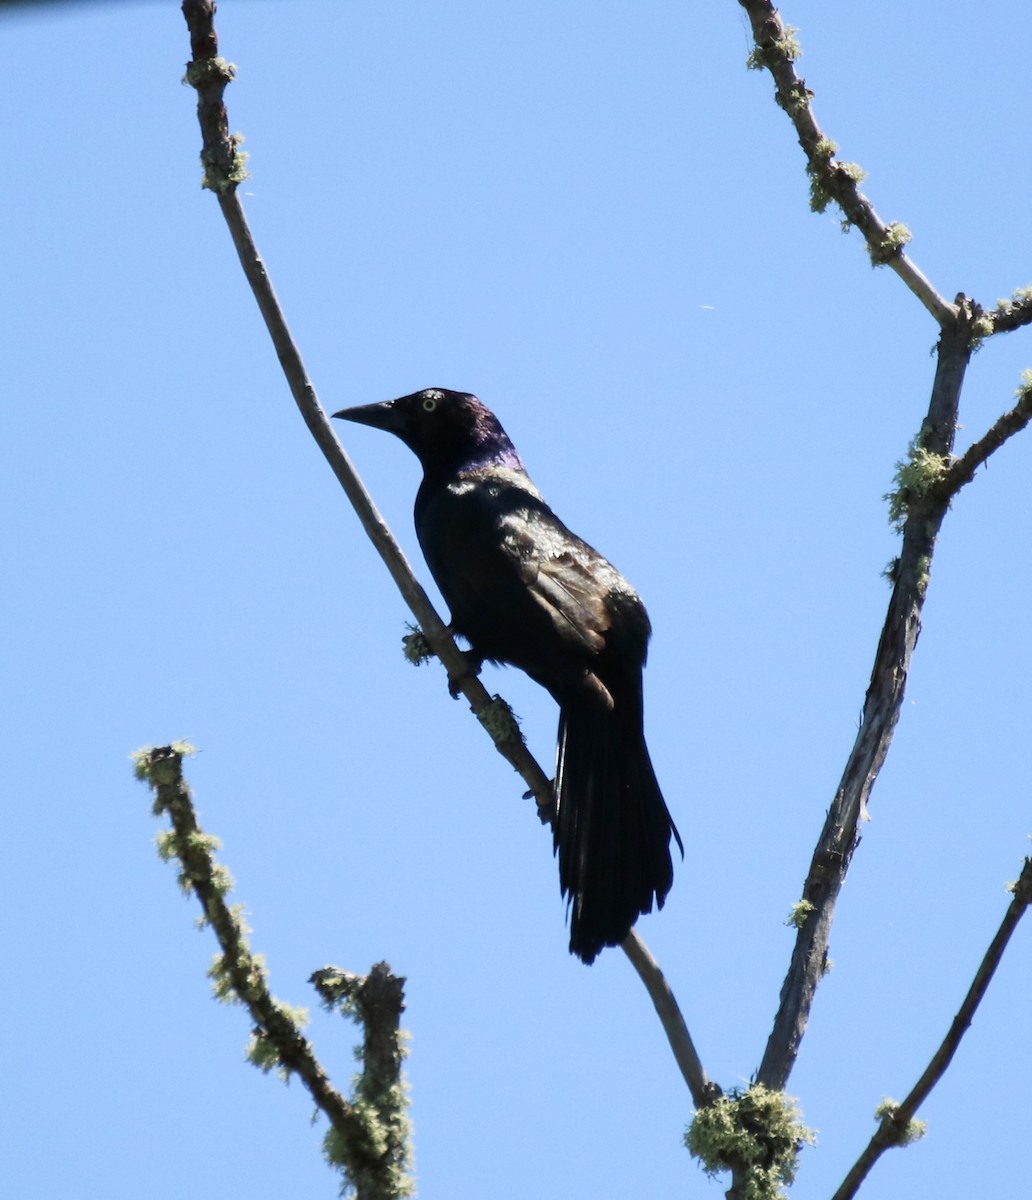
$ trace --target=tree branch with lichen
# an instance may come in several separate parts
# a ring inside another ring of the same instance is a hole
[[[816,1142],[815,1134],[803,1124],[795,1099],[756,1083],[744,1089],[733,1089],[697,1111],[685,1134],[685,1145],[710,1177],[730,1171],[734,1180],[727,1196],[732,1200],[782,1200],[784,1187],[794,1182],[801,1147]]]
[[[1012,898],[1001,924],[945,1037],[923,1074],[903,1102],[883,1101],[875,1111],[879,1127],[831,1200],[851,1200],[876,1162],[887,1149],[910,1144],[924,1135],[924,1123],[915,1119],[917,1111],[943,1076],[955,1054],[999,965],[1010,938],[1032,902],[1032,858],[1026,858],[1019,879],[1009,886]]]
[[[834,200],[845,215],[845,228],[854,225],[863,233],[874,265],[889,264],[940,323],[936,374],[927,414],[896,474],[896,488],[888,495],[890,520],[903,537],[902,550],[891,569],[892,594],[876,653],[858,734],[816,848],[792,921],[799,931],[757,1080],[773,1088],[783,1088],[793,1067],[816,989],[826,969],[829,932],[837,896],[859,839],[860,822],[866,818],[868,799],[889,747],[901,707],[912,654],[916,644],[937,535],[952,498],[990,454],[1032,419],[1032,376],[1018,389],[1019,402],[959,459],[953,455],[961,388],[971,353],[984,338],[1032,321],[1032,289],[1023,289],[988,313],[961,294],[952,304],[945,301],[902,250],[910,236],[902,225],[885,225],[858,187],[865,174],[857,165],[836,160],[836,146],[817,123],[812,106],[813,94],[794,66],[802,52],[795,34],[768,0],[738,0],[750,19],[755,46],[747,65],[771,72],[777,101],[793,122],[806,159],[812,209],[821,212]]]
[[[858,165],[836,159],[837,146],[818,125],[812,106],[813,94],[794,67],[803,52],[792,28],[785,26],[777,9],[769,0],[738,0],[749,16],[755,47],[747,60],[750,68],[769,71],[775,84],[775,99],[793,123],[807,161],[806,169],[810,180],[811,209],[822,213],[832,200],[843,211],[845,228],[854,226],[863,234],[873,265],[889,265],[943,328],[957,315],[955,306],[946,301],[902,249],[910,240],[909,230],[899,223],[885,223],[876,212],[871,201],[858,188],[865,174]]]
[[[343,1172],[346,1187],[354,1190],[357,1200],[400,1200],[414,1192],[409,1174],[410,1152],[401,1068],[401,1036],[396,1022],[376,1020],[378,1010],[364,1004],[355,1010],[365,1023],[365,1069],[356,1082],[356,1101],[349,1102],[335,1089],[302,1031],[308,1015],[277,1000],[269,990],[264,961],[250,950],[241,908],[226,902],[233,882],[226,868],[214,860],[219,840],[202,831],[182,769],[182,757],[193,752],[188,744],[178,743],[162,747],[148,747],[133,754],[136,776],[152,789],[154,815],[168,815],[172,826],[158,838],[159,854],[167,861],[174,858],[180,863],[179,882],[184,893],[196,895],[202,907],[201,926],[211,926],[221,949],[209,971],[216,999],[244,1005],[255,1024],[247,1058],[263,1071],[277,1070],[285,1079],[296,1074],[330,1124],[323,1148],[329,1161]],[[358,992],[376,987],[395,996],[394,1007],[400,1017],[402,980],[394,979],[385,964],[378,964]],[[371,1056],[368,1048],[394,1039],[396,1054]],[[367,1103],[370,1092],[381,1099],[377,1104]]]
[[[999,300],[994,308],[983,313],[984,331],[983,336],[1001,333],[1011,332],[1032,323],[1032,286],[1026,286],[1015,291],[1011,297]]]
[[[972,444],[966,452],[948,465],[939,484],[951,497],[972,480],[978,468],[1011,437],[1024,429],[1032,418],[1032,369],[1022,372],[1022,384],[1014,391],[1018,402],[1013,408],[999,418],[983,437]]]
[[[867,814],[867,803],[887,753],[901,709],[911,658],[917,641],[937,536],[950,499],[937,484],[952,454],[964,374],[971,355],[970,330],[980,311],[963,297],[957,297],[957,318],[944,328],[937,347],[938,362],[927,414],[906,460],[897,469],[898,488],[890,502],[890,515],[902,532],[902,548],[893,573],[893,590],[877,647],[858,732],[813,855],[799,902],[792,911],[798,930],[789,969],[783,985],[774,1024],[756,1077],[771,1089],[783,1089],[794,1065],[816,990],[826,970],[829,936],[837,899],[859,840],[860,824]]]

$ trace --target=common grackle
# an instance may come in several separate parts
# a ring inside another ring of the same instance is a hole
[[[553,830],[562,890],[571,907],[570,951],[590,964],[603,947],[621,943],[640,914],[662,906],[672,883],[670,834],[682,845],[656,780],[643,734],[642,672],[651,629],[645,607],[634,589],[606,559],[570,531],[545,503],[496,417],[474,395],[433,387],[388,402],[345,409],[333,415],[394,433],[418,456],[425,474],[415,500],[415,527],[426,561],[451,611],[453,630],[467,639],[476,658],[515,665],[548,690],[560,706],[555,786],[557,814]]]

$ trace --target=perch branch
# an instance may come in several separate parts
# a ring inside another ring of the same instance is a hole
[[[190,31],[193,56],[186,78],[198,89],[198,114],[204,145],[205,184],[216,193],[246,277],[254,294],[298,408],[437,657],[442,661],[455,687],[462,692],[499,751],[522,776],[536,800],[542,823],[551,823],[555,814],[552,784],[528,750],[513,719],[499,719],[500,697],[491,697],[479,680],[469,673],[468,664],[420,584],[337,439],[305,369],[248,226],[236,189],[244,173],[237,140],[230,136],[222,94],[234,71],[218,57],[214,0],[183,0],[183,13]],[[646,984],[693,1094],[708,1084],[672,993],[640,938],[633,930],[622,946]],[[660,979],[667,994],[659,999]],[[642,969],[646,959],[655,970]]]
[[[1026,858],[1019,880],[1013,885],[1013,897],[1001,924],[983,959],[961,1006],[951,1024],[949,1031],[924,1072],[904,1101],[898,1105],[893,1104],[884,1114],[877,1130],[831,1200],[851,1200],[875,1163],[887,1149],[906,1143],[913,1136],[909,1131],[916,1112],[945,1073],[967,1030],[1001,960],[1008,943],[1019,922],[1032,901],[1032,858]]]
[[[655,1007],[677,1063],[690,1090],[695,1107],[700,1110],[720,1095],[720,1088],[709,1081],[695,1047],[675,997],[658,964],[638,934],[632,928],[621,947],[637,971]]]
[[[274,291],[269,274],[253,240],[236,187],[242,176],[237,144],[230,136],[221,91],[232,77],[232,69],[198,69],[197,63],[221,62],[213,23],[215,6],[210,0],[184,0],[183,9],[190,32],[194,59],[186,74],[191,83],[194,75],[205,82],[198,90],[198,113],[205,145],[201,157],[206,169],[205,182],[216,194],[242,267],[257,302],[298,409],[433,650],[492,737],[499,752],[521,774],[535,798],[542,821],[551,821],[554,809],[551,784],[523,742],[516,723],[495,720],[498,703],[469,671],[467,662],[415,576],[402,551],[344,451],[315,392]],[[219,83],[217,100],[212,90]]]

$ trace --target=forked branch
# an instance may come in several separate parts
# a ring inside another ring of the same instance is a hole
[[[254,1032],[247,1057],[264,1071],[275,1068],[286,1077],[296,1074],[330,1124],[325,1144],[328,1159],[341,1169],[358,1200],[400,1200],[413,1192],[409,1170],[410,1151],[404,1087],[401,1077],[401,1036],[396,1021],[383,1020],[382,1007],[366,1006],[360,1014],[365,1032],[364,1070],[356,1084],[357,1102],[353,1104],[335,1089],[302,1031],[303,1013],[277,1000],[270,991],[263,959],[251,951],[239,906],[231,906],[226,900],[232,883],[226,868],[214,860],[219,841],[201,830],[188,786],[182,774],[182,759],[192,748],[179,744],[141,750],[134,755],[137,777],[148,783],[154,795],[153,814],[168,816],[172,827],[158,838],[162,858],[179,860],[181,889],[200,900],[203,924],[211,926],[222,952],[209,972],[217,998],[243,1004],[253,1021]],[[400,1015],[402,982],[391,977],[385,964],[379,964],[363,983],[373,982],[379,992],[389,989],[397,998],[395,1009]],[[370,1057],[367,1047],[388,1041],[397,1048],[393,1056]],[[369,1104],[371,1094],[379,1103]]]

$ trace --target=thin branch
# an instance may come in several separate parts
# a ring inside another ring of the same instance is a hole
[[[301,1030],[297,1013],[271,995],[262,959],[251,952],[240,913],[225,900],[231,885],[227,870],[213,860],[218,842],[200,828],[190,791],[182,773],[182,758],[192,748],[180,744],[138,751],[134,756],[137,777],[148,783],[154,794],[154,815],[168,814],[173,829],[158,842],[164,858],[176,857],[181,864],[180,883],[186,893],[195,893],[201,905],[204,923],[212,927],[222,952],[210,972],[218,998],[234,999],[246,1008],[257,1030],[250,1054],[251,1060],[265,1069],[275,1066],[300,1078],[319,1110],[327,1117],[342,1152],[335,1160],[356,1187],[358,1200],[396,1200],[411,1193],[411,1182],[405,1170],[408,1160],[408,1143],[385,1145],[375,1114],[356,1108],[335,1089]]]
[[[770,1089],[783,1090],[794,1065],[816,990],[826,969],[829,936],[837,898],[860,837],[860,823],[866,816],[867,802],[889,747],[902,704],[910,662],[920,631],[920,621],[937,534],[949,503],[949,498],[932,490],[910,499],[894,586],[878,645],[859,730],[813,856],[801,897],[806,915],[800,926],[773,1026],[756,1079]],[[980,311],[962,297],[958,297],[958,317],[944,329],[938,344],[938,361],[929,407],[919,439],[922,449],[945,460],[952,450],[964,373],[971,354],[971,328]]]
[[[1019,401],[1011,410],[1001,416],[981,439],[972,444],[966,452],[951,464],[941,485],[946,494],[951,497],[972,480],[977,469],[1011,437],[1025,428],[1032,419],[1032,382],[1027,382],[1015,392]]]
[[[690,1090],[695,1108],[700,1109],[713,1102],[721,1093],[720,1088],[708,1079],[674,995],[658,964],[639,935],[632,929],[620,946],[637,971],[655,1007],[677,1063]]]
[[[766,0],[738,0],[749,16],[756,49],[750,60],[751,65],[768,69],[775,83],[777,101],[793,122],[808,164],[807,168],[814,190],[813,208],[821,212],[827,199],[834,200],[842,210],[848,223],[857,227],[865,238],[873,263],[889,265],[943,328],[957,316],[956,308],[944,299],[901,248],[910,237],[902,226],[886,224],[877,214],[870,200],[859,191],[858,182],[864,175],[855,165],[837,161],[834,156],[834,145],[816,122],[811,102],[813,95],[795,69],[794,61],[802,51],[773,4]]]
[[[983,319],[989,327],[989,332],[993,334],[1010,332],[1032,323],[1032,286],[1016,290],[1011,299],[1000,301],[996,308],[989,310],[984,314]]]
[[[875,1163],[887,1149],[906,1143],[910,1139],[908,1132],[917,1111],[944,1074],[953,1058],[998,967],[1011,936],[1032,901],[1032,858],[1026,858],[1019,880],[1013,886],[1013,897],[1001,924],[950,1027],[949,1031],[924,1072],[904,1101],[886,1113],[871,1140],[833,1196],[833,1200],[851,1200]]]
[[[506,760],[521,774],[537,803],[542,822],[550,822],[555,810],[550,781],[527,748],[514,720],[499,720],[499,699],[491,696],[470,672],[468,663],[415,576],[402,551],[359,478],[319,402],[251,234],[236,189],[244,173],[236,142],[230,136],[221,95],[234,70],[220,58],[213,24],[215,5],[209,0],[184,0],[183,9],[190,31],[194,57],[186,76],[198,89],[198,113],[204,139],[205,184],[216,193],[242,267],[256,299],[293,396],[305,422],[434,651],[444,665],[456,689],[460,690]]]

